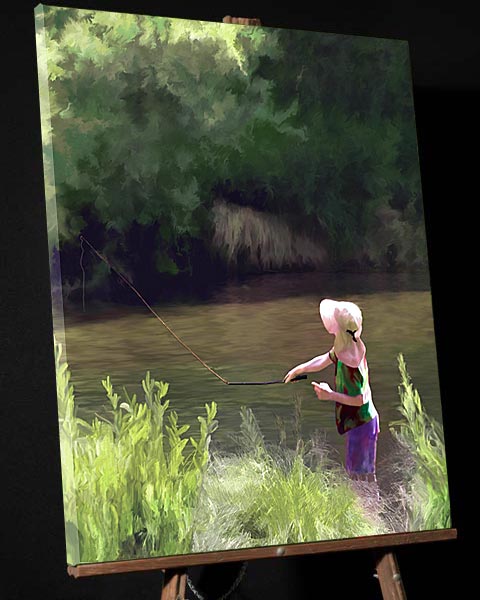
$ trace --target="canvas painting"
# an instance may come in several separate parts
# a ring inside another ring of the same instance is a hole
[[[357,538],[363,536],[450,528],[450,511],[436,351],[408,45],[407,41],[38,5],[35,14],[53,324],[58,409],[67,556],[69,565]]]

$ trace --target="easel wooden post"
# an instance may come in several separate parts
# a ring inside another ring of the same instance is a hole
[[[376,565],[377,575],[384,600],[405,600],[407,598],[403,584],[395,553],[387,548],[385,551],[376,551]]]
[[[161,600],[184,600],[186,588],[186,568],[178,568],[176,569],[166,569],[164,572],[164,580],[161,597]]]

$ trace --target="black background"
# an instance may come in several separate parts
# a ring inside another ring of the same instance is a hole
[[[283,27],[404,39],[409,40],[429,251],[432,290],[454,527],[458,528],[459,540],[406,547],[396,550],[409,599],[443,597],[467,598],[474,595],[476,573],[465,568],[467,540],[475,527],[475,519],[467,519],[466,507],[478,470],[474,454],[467,452],[467,441],[476,437],[473,409],[466,406],[476,404],[475,363],[467,349],[469,339],[478,344],[480,321],[475,308],[474,286],[477,275],[476,227],[478,195],[478,111],[480,95],[478,24],[468,6],[459,2],[414,5],[407,2],[345,2],[306,4],[295,2],[286,10],[242,3],[188,7],[183,3],[94,1],[56,4],[217,21],[225,15],[259,17],[266,26]],[[138,573],[73,580],[66,572],[49,282],[33,10],[36,3],[9,1],[2,10],[2,117],[6,120],[1,141],[4,151],[2,183],[0,322],[0,411],[2,458],[5,473],[0,480],[1,597],[7,599],[44,597],[49,600],[160,599],[162,577],[160,573]],[[235,599],[355,598],[381,599],[371,551],[356,551],[337,554],[251,561]],[[190,577],[212,598],[218,598],[235,578],[239,564],[191,568]]]

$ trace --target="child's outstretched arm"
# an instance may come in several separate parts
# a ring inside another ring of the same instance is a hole
[[[322,371],[326,367],[333,363],[328,353],[326,353],[313,358],[309,361],[298,365],[292,369],[286,374],[284,378],[284,382],[287,383],[293,378],[303,373]]]

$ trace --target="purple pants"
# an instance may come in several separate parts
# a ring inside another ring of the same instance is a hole
[[[378,415],[371,420],[364,424],[354,428],[346,432],[346,471],[353,474],[375,474],[376,468],[376,451],[379,428]]]

